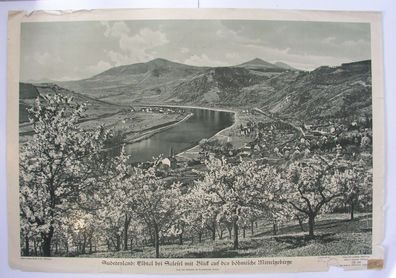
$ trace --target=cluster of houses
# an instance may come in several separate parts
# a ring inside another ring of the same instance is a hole
[[[254,122],[250,121],[248,121],[245,127],[242,123],[239,128],[240,130],[240,135],[249,136],[253,133],[257,132],[256,131],[256,124]]]
[[[302,126],[303,129],[314,134],[318,134],[320,135],[344,132],[350,131],[354,131],[364,132],[371,128],[372,124],[372,118],[367,116],[362,116],[358,117],[345,119],[335,119],[327,121],[314,120],[309,124],[303,123]]]
[[[344,153],[349,152],[353,153],[360,149],[360,151],[369,150],[372,145],[372,139],[371,118],[365,117],[361,117],[357,119],[348,119],[351,121],[340,120],[336,120],[324,122],[315,122],[311,124],[304,123],[299,127],[288,125],[282,122],[277,122],[257,123],[250,121],[244,126],[240,124],[239,131],[242,136],[249,136],[254,138],[241,153],[243,156],[250,156],[255,154],[259,154],[263,156],[275,156],[279,158],[291,159],[305,157],[309,156],[313,151],[323,153],[327,152],[334,153],[338,156]]]
[[[356,152],[356,150],[371,150],[372,144],[372,139],[371,118],[362,117],[357,119],[334,119],[326,121],[314,120],[311,124],[306,123],[296,126],[283,121],[261,122],[257,122],[250,120],[245,123],[240,125],[238,129],[239,136],[247,136],[252,138],[251,142],[239,149],[234,149],[231,143],[227,141],[227,148],[224,142],[214,142],[210,153],[218,153],[230,157],[253,157],[257,156],[271,159],[298,159],[310,156],[312,152],[319,153],[333,153],[337,156]],[[173,169],[178,168],[178,162],[174,153],[173,149],[171,149],[169,156],[162,159],[159,164],[159,170],[166,175]],[[184,113],[185,111],[181,109],[175,109],[164,107],[141,107],[139,111],[145,112],[166,113]],[[254,110],[243,110],[242,113],[250,113]],[[201,154],[206,153],[203,149]]]

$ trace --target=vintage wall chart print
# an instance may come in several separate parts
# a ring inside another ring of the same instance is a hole
[[[9,260],[12,267],[29,271],[160,273],[269,272],[325,271],[332,265],[346,269],[381,269],[383,265],[383,186],[384,182],[383,93],[381,15],[377,13],[240,10],[155,10],[114,10],[13,12],[9,14],[8,124]]]

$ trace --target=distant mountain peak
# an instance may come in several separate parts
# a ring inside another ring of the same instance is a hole
[[[269,63],[259,58],[255,58],[251,60],[245,63],[245,64],[249,63],[254,64],[267,64]]]
[[[158,57],[159,58],[155,58],[147,62],[163,61],[169,62],[171,61],[164,58]]]
[[[162,58],[156,58],[154,59],[153,59],[145,63],[159,64],[157,63],[176,63],[169,60]]]
[[[172,61],[164,58],[156,58],[149,61],[136,64],[126,65],[129,66],[142,65],[146,65],[150,67],[164,67],[162,66],[169,67],[174,67],[193,68],[203,68],[205,67],[194,66],[186,64],[179,62]]]
[[[252,67],[269,68],[279,68],[275,65],[270,63],[263,60],[259,58],[255,58],[253,59],[248,61],[244,63],[237,65],[239,67]]]
[[[290,65],[280,61],[278,61],[274,63],[274,65],[278,66],[278,67],[290,70],[299,70],[291,66]]]

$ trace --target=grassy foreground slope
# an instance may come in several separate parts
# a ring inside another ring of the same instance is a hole
[[[232,242],[228,237],[227,233],[224,234],[223,239],[217,239],[213,241],[208,237],[203,239],[200,244],[196,238],[192,243],[190,239],[184,241],[183,245],[178,244],[176,239],[175,242],[168,242],[161,246],[161,257],[166,258],[221,258],[244,257],[278,257],[344,255],[362,255],[371,253],[371,229],[372,223],[371,214],[358,214],[354,221],[350,221],[347,214],[327,214],[319,217],[316,226],[317,235],[313,238],[308,237],[306,232],[302,231],[300,226],[296,222],[291,222],[279,228],[277,235],[273,235],[272,230],[272,226],[260,221],[252,236],[250,229],[247,229],[245,239],[241,235],[240,243],[240,247],[237,251],[232,249]],[[90,257],[100,257],[123,258],[133,257],[140,258],[151,258],[155,257],[155,252],[154,247],[148,246],[137,245],[130,251],[106,252],[100,252],[84,255]],[[304,224],[305,231],[309,228]]]

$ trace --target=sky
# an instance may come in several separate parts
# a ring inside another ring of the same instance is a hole
[[[370,59],[370,26],[366,23],[299,22],[285,21],[247,20],[141,20],[139,21],[96,21],[74,22],[45,22],[23,23],[21,29],[21,81],[35,81],[52,80],[63,81],[87,78],[116,66],[144,62],[157,58],[162,58],[186,64],[200,66],[228,66],[235,65],[257,58],[270,62],[283,62],[302,70],[312,70],[322,65],[336,66],[342,63]]]

